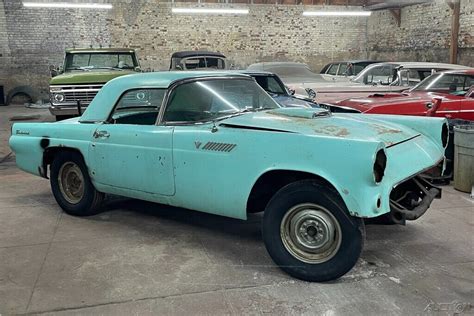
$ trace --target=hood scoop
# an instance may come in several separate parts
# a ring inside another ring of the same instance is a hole
[[[275,115],[279,115],[283,116],[299,118],[313,119],[318,118],[327,117],[331,116],[331,112],[327,110],[323,109],[311,108],[279,108],[267,112],[267,113]]]

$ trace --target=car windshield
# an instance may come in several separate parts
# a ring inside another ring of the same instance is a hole
[[[412,89],[412,91],[428,91],[449,93],[459,95],[467,92],[474,83],[474,75],[460,74],[441,73],[437,73],[430,76],[424,80]]]
[[[251,111],[279,108],[279,106],[255,81],[247,79],[222,78],[196,81],[179,85],[171,93],[163,119],[167,122],[201,122],[214,120]]]
[[[393,64],[373,64],[373,66],[369,66],[365,68],[355,77],[351,80],[355,82],[366,84],[377,84],[388,85],[395,81],[397,77],[397,65]]]
[[[287,92],[283,84],[281,83],[273,76],[257,75],[253,76],[257,83],[267,92],[273,94],[287,94]]]
[[[138,66],[136,62],[132,53],[122,53],[112,52],[110,53],[70,53],[66,54],[65,65],[65,70],[68,71],[75,70],[79,70],[86,71],[96,69],[133,69]]]

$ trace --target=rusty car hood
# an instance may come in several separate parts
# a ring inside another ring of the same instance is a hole
[[[386,121],[382,121],[380,117],[374,118],[369,116],[354,114],[337,114],[327,115],[326,111],[321,109],[299,108],[280,108],[278,109],[248,113],[223,120],[219,125],[234,128],[249,128],[255,130],[282,132],[289,132],[303,134],[310,136],[331,137],[367,141],[372,141],[383,142],[387,147],[418,136],[418,132],[408,127]]]

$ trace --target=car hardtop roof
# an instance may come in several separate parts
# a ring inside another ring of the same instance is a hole
[[[223,53],[208,51],[201,51],[197,50],[195,51],[182,51],[176,52],[172,54],[171,58],[184,58],[189,57],[204,56],[208,56],[225,58],[225,55],[221,54]]]
[[[273,76],[277,76],[276,74],[268,71],[260,70],[233,70],[230,72],[232,72],[249,75],[251,76],[254,75],[262,75]]]
[[[453,70],[446,70],[439,73],[455,74],[459,74],[474,75],[474,68],[468,68],[470,69]]]
[[[160,72],[153,72],[133,74],[118,77],[109,81],[105,86],[113,86],[120,87],[124,86],[129,87],[126,89],[131,89],[148,87],[153,88],[167,88],[176,81],[188,79],[215,77],[225,77],[240,76],[247,79],[250,76],[234,72],[224,71],[162,71]]]
[[[348,60],[344,61],[336,61],[328,63],[327,65],[335,64],[340,63],[349,63],[353,64],[358,63],[383,63],[383,61],[375,60]]]
[[[139,89],[167,89],[172,84],[180,80],[206,78],[224,78],[239,77],[243,79],[253,80],[250,76],[234,72],[224,71],[163,71],[161,72],[154,72],[125,75],[115,78],[107,82],[101,90],[96,95],[79,120],[79,122],[84,123],[97,122],[106,121],[114,104],[116,104],[122,95],[127,91]]]
[[[262,66],[263,68],[266,66],[293,66],[304,67],[308,68],[309,67],[306,63],[294,62],[258,62],[260,63],[255,63],[248,66],[251,67]]]
[[[117,52],[122,53],[134,53],[135,51],[134,49],[128,48],[69,48],[65,49],[66,53],[113,53]]]
[[[402,66],[403,68],[420,69],[432,69],[436,68],[457,69],[468,69],[471,67],[455,64],[442,63],[428,62],[382,62],[378,63],[375,63],[368,66],[367,65],[367,69],[381,65],[386,65],[390,64],[393,65]]]

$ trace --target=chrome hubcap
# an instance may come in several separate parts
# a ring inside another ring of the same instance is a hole
[[[341,228],[335,217],[325,208],[315,204],[308,203],[306,204],[299,204],[292,208],[287,212],[282,220],[280,228],[280,232],[283,243],[288,252],[296,258],[304,262],[313,264],[322,263],[331,259],[338,252],[341,242]]]
[[[72,204],[76,204],[80,202],[84,194],[84,178],[82,173],[78,165],[73,162],[65,162],[61,167],[58,174],[58,179],[59,187],[63,197],[67,200],[66,201]]]

